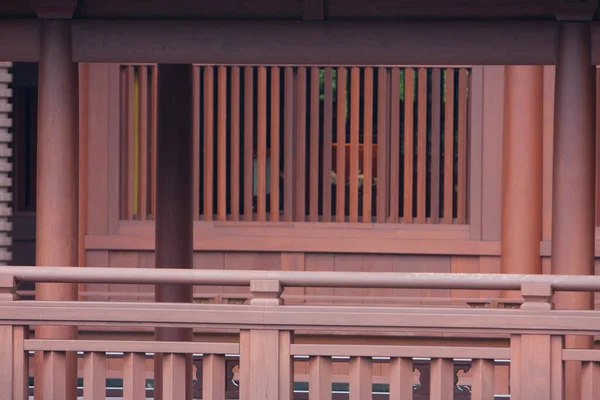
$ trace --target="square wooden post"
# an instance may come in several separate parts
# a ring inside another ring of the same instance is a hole
[[[240,399],[245,400],[261,399],[266,400],[291,400],[293,396],[293,360],[290,354],[290,347],[292,340],[292,332],[267,329],[242,330],[240,337]],[[271,280],[251,281],[251,290],[252,296],[251,305],[257,307],[279,307],[281,303],[281,286],[279,281]]]

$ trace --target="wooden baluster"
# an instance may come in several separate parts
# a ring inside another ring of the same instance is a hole
[[[372,398],[372,359],[365,357],[353,357],[350,361],[350,369],[349,384],[350,389],[349,400],[364,400]]]
[[[214,175],[214,67],[205,67],[204,72],[204,162],[204,179],[203,183],[204,193],[204,207],[203,214],[204,220],[212,221],[213,217],[213,189],[214,185],[213,181]]]
[[[230,99],[231,109],[231,165],[230,179],[231,219],[234,221],[239,221],[240,211],[240,68],[236,66],[232,68],[231,75],[231,95]]]
[[[323,118],[323,193],[322,197],[323,217],[323,222],[330,222],[332,214],[332,147],[333,125],[333,69],[328,67],[324,71],[324,95]]]
[[[372,204],[373,172],[373,110],[374,106],[373,99],[373,68],[369,67],[365,68],[364,77],[364,143],[363,166],[363,210],[362,221],[368,223],[372,223]]]
[[[309,363],[309,400],[332,400],[332,367],[331,358],[317,356],[319,357],[311,357]]]
[[[431,363],[431,378],[430,382],[431,388],[430,387],[431,400],[453,400],[454,394],[454,385],[455,387],[454,379],[455,377],[453,363],[453,359],[434,359]]]
[[[359,157],[360,103],[360,69],[357,67],[352,67],[350,75],[350,103],[348,107],[350,115],[350,149],[349,172],[349,222],[358,222],[359,194],[358,184],[359,166]]]
[[[444,208],[443,223],[453,223],[453,205],[454,183],[453,177],[454,165],[454,70],[449,68],[444,72],[446,73],[445,82],[445,114],[444,137],[444,202]]]
[[[413,400],[413,360],[410,358],[393,358],[390,363],[390,368],[389,385],[390,389],[389,400]]]
[[[430,187],[431,193],[430,197],[431,211],[431,223],[438,223],[440,214],[440,174],[441,152],[441,100],[442,96],[441,79],[441,70],[438,68],[434,68],[432,74],[432,91],[431,128],[431,180]]]
[[[584,362],[582,365],[582,393],[581,400],[592,400],[600,398],[600,364],[596,362]]]
[[[186,360],[189,356],[185,354],[163,354],[162,360],[163,394],[162,399],[180,399],[185,400],[186,398],[187,387],[192,385],[192,381],[186,381]],[[144,363],[141,366],[141,371],[145,373]]]
[[[140,181],[138,198],[139,204],[139,216],[141,220],[146,220],[148,216],[149,212],[148,202],[149,198],[149,180],[148,157],[149,153],[148,116],[148,66],[141,66],[139,70],[140,71],[139,84],[139,105],[140,109],[139,114],[139,169],[138,173]]]
[[[253,135],[254,131],[254,67],[245,67],[244,74],[244,133],[243,168],[244,174],[243,178],[244,184],[243,203],[244,221],[253,221],[253,197],[254,147]]]
[[[403,197],[404,203],[403,222],[408,223],[413,223],[413,194],[414,182],[413,178],[414,164],[414,75],[414,68],[405,68],[405,87],[404,108],[405,112],[404,127],[404,193]]]
[[[202,395],[204,399],[221,400],[225,400],[225,357],[221,355],[204,355],[202,363],[202,378],[203,382],[202,386],[203,390]]]
[[[145,385],[146,380],[145,359],[144,354],[132,353],[127,353],[124,357],[123,382],[123,396],[124,400],[146,400]],[[163,386],[166,387],[166,382],[168,378],[165,371],[162,371],[165,375]]]
[[[336,222],[345,222],[345,193],[346,171],[345,167],[346,149],[346,132],[347,100],[346,88],[347,88],[347,68],[338,68],[337,73],[337,123],[336,144],[337,148],[336,159],[337,164],[336,169]]]
[[[488,400],[494,398],[494,380],[495,376],[494,365],[494,360],[489,360],[479,359],[477,360],[473,360],[472,365],[473,382],[471,388],[471,400]]]
[[[426,68],[420,68],[418,72],[418,108],[417,135],[418,135],[417,144],[417,223],[426,223],[426,196],[427,156],[427,106],[428,102],[427,70]]]
[[[299,67],[297,72],[296,89],[296,130],[295,165],[295,197],[296,221],[304,222],[306,219],[306,172],[307,168],[306,163],[306,138],[307,134],[306,123],[307,109],[306,111],[307,81],[307,71],[305,67]]]
[[[43,352],[43,399],[67,399],[67,392],[72,392],[68,387],[69,383],[67,379],[66,369],[67,361],[67,356],[65,352],[53,351]]]
[[[105,399],[106,391],[106,361],[104,353],[92,352],[84,353],[83,368],[83,388],[84,400],[90,400]]]
[[[136,123],[135,106],[136,102],[135,79],[136,75],[134,66],[130,65],[127,68],[127,154],[127,220],[133,220],[136,215],[136,197],[135,192],[136,188],[135,169],[135,154],[136,152],[135,145],[136,131],[135,133]]]
[[[200,84],[201,86],[200,67],[198,66],[193,66],[192,83],[192,119],[193,141],[193,169],[192,173],[193,177],[193,219],[197,221],[200,217],[200,186],[201,182],[200,173],[201,169],[200,156],[200,150],[201,146],[200,142],[201,132],[200,124],[201,118],[200,113],[201,95]],[[153,180],[153,185],[155,185],[156,180]],[[155,216],[155,209],[153,213]]]
[[[227,191],[227,158],[226,154],[227,148],[227,70],[225,66],[218,67],[218,100],[217,111],[218,115],[217,124],[217,186],[217,217],[219,221],[225,221],[227,217],[226,211],[227,201],[226,197]]]
[[[280,201],[279,197],[280,189],[280,111],[280,71],[279,67],[271,67],[271,123],[270,128],[271,132],[270,169],[270,177],[271,181],[270,188],[270,220],[274,222],[279,221]]]
[[[310,149],[310,166],[310,176],[309,180],[310,186],[310,198],[309,205],[310,221],[314,222],[318,221],[319,179],[319,136],[320,132],[319,125],[319,111],[320,105],[319,94],[320,68],[312,67],[310,74]]]
[[[400,71],[397,67],[391,70],[390,89],[390,105],[391,109],[390,114],[389,160],[390,166],[389,176],[390,184],[389,188],[390,192],[389,218],[389,222],[396,223],[399,221],[400,197],[400,192],[399,188],[402,181],[400,164],[401,149],[400,144]]]
[[[467,102],[468,80],[469,79],[468,72],[464,67],[459,70],[458,115],[458,142],[457,146],[458,162],[457,170],[458,174],[457,185],[457,223],[462,224],[466,224],[467,198],[467,117],[468,119],[467,110],[468,106]]]
[[[388,80],[389,74],[387,69],[382,67],[378,69],[378,90],[377,113],[377,186],[376,194],[377,223],[385,223],[387,219],[388,207],[388,197],[390,190],[390,186],[388,174],[389,152],[389,128],[390,122],[388,102],[389,96],[389,89]]]
[[[257,90],[257,170],[256,174],[257,180],[256,186],[257,206],[257,221],[266,221],[267,182],[267,139],[268,135],[267,128],[267,69],[263,66],[258,67]]]

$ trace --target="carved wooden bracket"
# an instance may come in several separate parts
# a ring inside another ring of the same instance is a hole
[[[16,292],[16,281],[13,275],[0,275],[0,301],[14,301],[20,299]]]
[[[277,280],[252,280],[250,284],[250,290],[252,297],[250,301],[250,305],[271,306],[278,306],[283,304],[283,299],[281,298],[282,288],[280,282]]]
[[[553,294],[553,290],[551,284],[545,284],[523,283],[521,286],[521,294],[524,299],[524,301],[520,308],[530,310],[549,310],[553,309],[553,305],[551,301]]]

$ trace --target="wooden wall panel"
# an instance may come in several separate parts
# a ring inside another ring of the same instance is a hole
[[[119,268],[139,268],[140,252],[113,251],[109,253],[109,263],[110,267]],[[113,300],[123,300],[130,301],[137,300],[137,294],[139,290],[139,285],[115,284],[108,284],[108,290],[112,293],[119,293],[120,297]]]
[[[543,90],[544,94],[543,117],[543,181],[542,240],[547,241],[551,240],[552,189],[553,155],[554,113],[554,90],[555,66],[545,66],[543,72]]]
[[[504,96],[504,66],[499,66],[484,67],[483,83],[484,87],[483,100],[484,107],[483,112],[483,143],[482,168],[485,178],[482,182],[482,208],[481,212],[482,226],[481,236],[483,240],[500,240],[501,232],[501,217],[502,147]]]
[[[310,253],[305,255],[305,267],[306,271],[334,271],[334,254],[328,253]],[[307,296],[331,296],[335,293],[332,288],[306,288],[305,292]],[[310,300],[306,303],[319,303],[319,300],[311,301]]]
[[[285,252],[281,254],[281,269],[285,271],[304,271],[305,267],[306,261],[305,253],[295,253]],[[304,288],[284,288],[283,295],[300,296],[304,296],[306,289]],[[285,304],[289,305],[292,304],[299,304],[304,302],[298,299],[291,299],[289,300],[285,300]]]

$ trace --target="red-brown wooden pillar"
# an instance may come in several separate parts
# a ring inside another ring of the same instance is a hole
[[[71,20],[41,20],[41,50],[39,66],[37,177],[36,244],[36,266],[67,266],[74,267],[78,264],[78,67],[72,60],[71,35]],[[65,358],[48,354],[44,356],[44,362],[38,353],[36,368],[36,398],[48,398],[51,394],[57,398],[76,399],[76,354],[70,354]],[[64,283],[57,284],[43,283],[36,286],[36,299],[44,301],[77,301],[77,285]],[[36,329],[36,338],[70,339],[77,336],[76,327],[41,326]]]
[[[193,178],[192,91],[192,65],[162,64],[158,66],[158,106],[156,204],[156,268],[193,268]],[[156,302],[192,303],[192,287],[188,285],[157,285],[155,290]],[[190,341],[194,338],[192,330],[185,328],[156,328],[155,335],[157,340],[166,341]],[[162,376],[162,357],[158,356],[155,362],[155,398],[162,398],[163,381]],[[187,398],[191,400],[192,388],[192,361],[190,355],[186,360],[186,374],[185,379]]]
[[[594,275],[594,254],[595,144],[595,72],[591,62],[591,49],[590,26],[588,22],[561,22],[559,29],[555,88],[555,119],[553,173],[552,244],[552,274]],[[593,309],[593,296],[588,293],[571,293],[559,292],[553,297],[556,309]],[[580,399],[579,366],[570,363],[567,367],[566,385],[566,399]],[[592,337],[566,337],[566,348],[583,348],[591,346]]]
[[[543,66],[507,66],[505,70],[505,107],[503,147],[501,265],[501,273],[527,274],[541,274],[540,242],[542,237],[542,183],[543,165],[542,161],[543,115]],[[505,297],[520,297],[519,292],[505,292]]]

